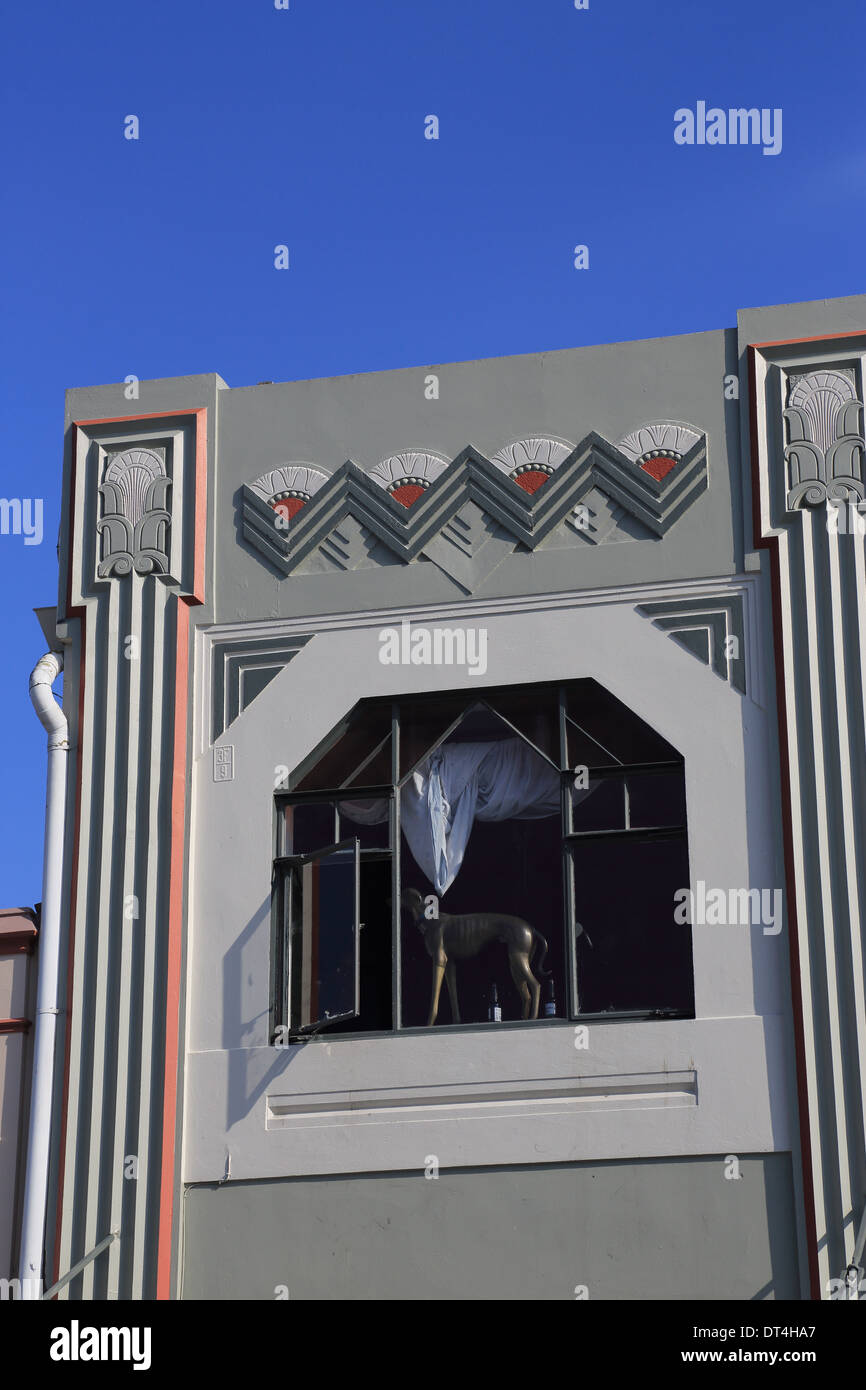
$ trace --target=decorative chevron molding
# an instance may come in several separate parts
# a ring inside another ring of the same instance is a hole
[[[743,602],[742,595],[736,594],[715,597],[661,601],[638,605],[637,611],[643,616],[652,619],[654,625],[700,660],[742,695],[747,694]]]
[[[313,633],[283,638],[265,638],[214,642],[212,646],[212,669],[211,692],[212,718],[212,742],[216,741],[223,733],[311,639]]]
[[[374,479],[349,460],[326,480],[290,519],[275,514],[272,502],[263,498],[261,486],[243,485],[239,502],[242,537],[286,577],[299,569],[331,568],[346,542],[340,539],[346,519],[351,517],[364,532],[362,539],[371,563],[396,562],[409,564],[424,556],[454,574],[455,563],[445,558],[449,549],[462,556],[460,585],[478,583],[478,569],[467,566],[466,534],[475,534],[472,555],[483,531],[498,542],[499,556],[519,546],[535,551],[594,490],[638,523],[633,535],[661,538],[707,487],[706,437],[693,431],[694,441],[660,478],[596,433],[590,433],[560,461],[553,452],[546,462],[553,470],[530,492],[505,472],[506,461],[516,468],[546,460],[506,458],[501,450],[497,463],[467,446],[408,507],[393,496],[384,477]],[[329,547],[331,564],[303,564],[334,532],[338,534]],[[376,559],[372,552],[373,541],[381,543]],[[560,449],[562,442],[546,441]],[[688,442],[680,433],[678,443]]]

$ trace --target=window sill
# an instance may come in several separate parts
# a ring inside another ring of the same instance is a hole
[[[362,1032],[330,1033],[326,1030],[305,1036],[291,1037],[289,1047],[312,1043],[342,1044],[353,1041],[441,1035],[457,1036],[461,1035],[472,1036],[494,1030],[505,1031],[573,1028],[579,1026],[606,1024],[631,1024],[643,1022],[660,1023],[695,1019],[694,1012],[620,1011],[577,1015],[571,1018],[540,1018],[536,1020],[514,1020],[491,1023],[405,1026],[401,1029]]]

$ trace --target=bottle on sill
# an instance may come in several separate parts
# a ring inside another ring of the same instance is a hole
[[[555,1017],[557,1012],[554,990],[554,982],[552,977],[546,982],[546,990],[544,1008],[544,1017]]]
[[[496,983],[494,982],[492,986],[488,1011],[488,1021],[495,1022],[502,1022],[502,1013],[499,1001]]]

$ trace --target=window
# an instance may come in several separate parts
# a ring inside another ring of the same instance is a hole
[[[361,702],[276,793],[277,851],[274,868],[272,1025],[298,1039],[313,1032],[368,1032],[590,1017],[693,1016],[691,928],[674,922],[675,891],[689,886],[683,759],[672,746],[595,681],[577,681]]]

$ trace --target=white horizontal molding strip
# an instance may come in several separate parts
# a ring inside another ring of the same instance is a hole
[[[576,609],[614,603],[630,605],[655,600],[682,598],[713,598],[721,594],[744,594],[760,585],[759,575],[751,573],[707,579],[671,581],[585,590],[578,593],[558,593],[540,594],[519,598],[471,599],[432,605],[416,605],[359,612],[340,612],[311,616],[215,624],[197,628],[197,640],[207,646],[216,641],[276,637],[290,637],[305,633],[381,626],[404,617],[416,621],[438,618],[442,621],[457,619],[467,622],[490,615]]]
[[[428,1120],[482,1118],[496,1112],[506,1112],[514,1116],[556,1112],[562,1109],[617,1109],[648,1106],[697,1105],[697,1072],[693,1070],[613,1076],[584,1076],[568,1082],[558,1078],[447,1087],[396,1088],[347,1092],[329,1092],[288,1097],[274,1095],[267,1098],[267,1129],[274,1130],[361,1124],[392,1123],[395,1119],[412,1123]]]

